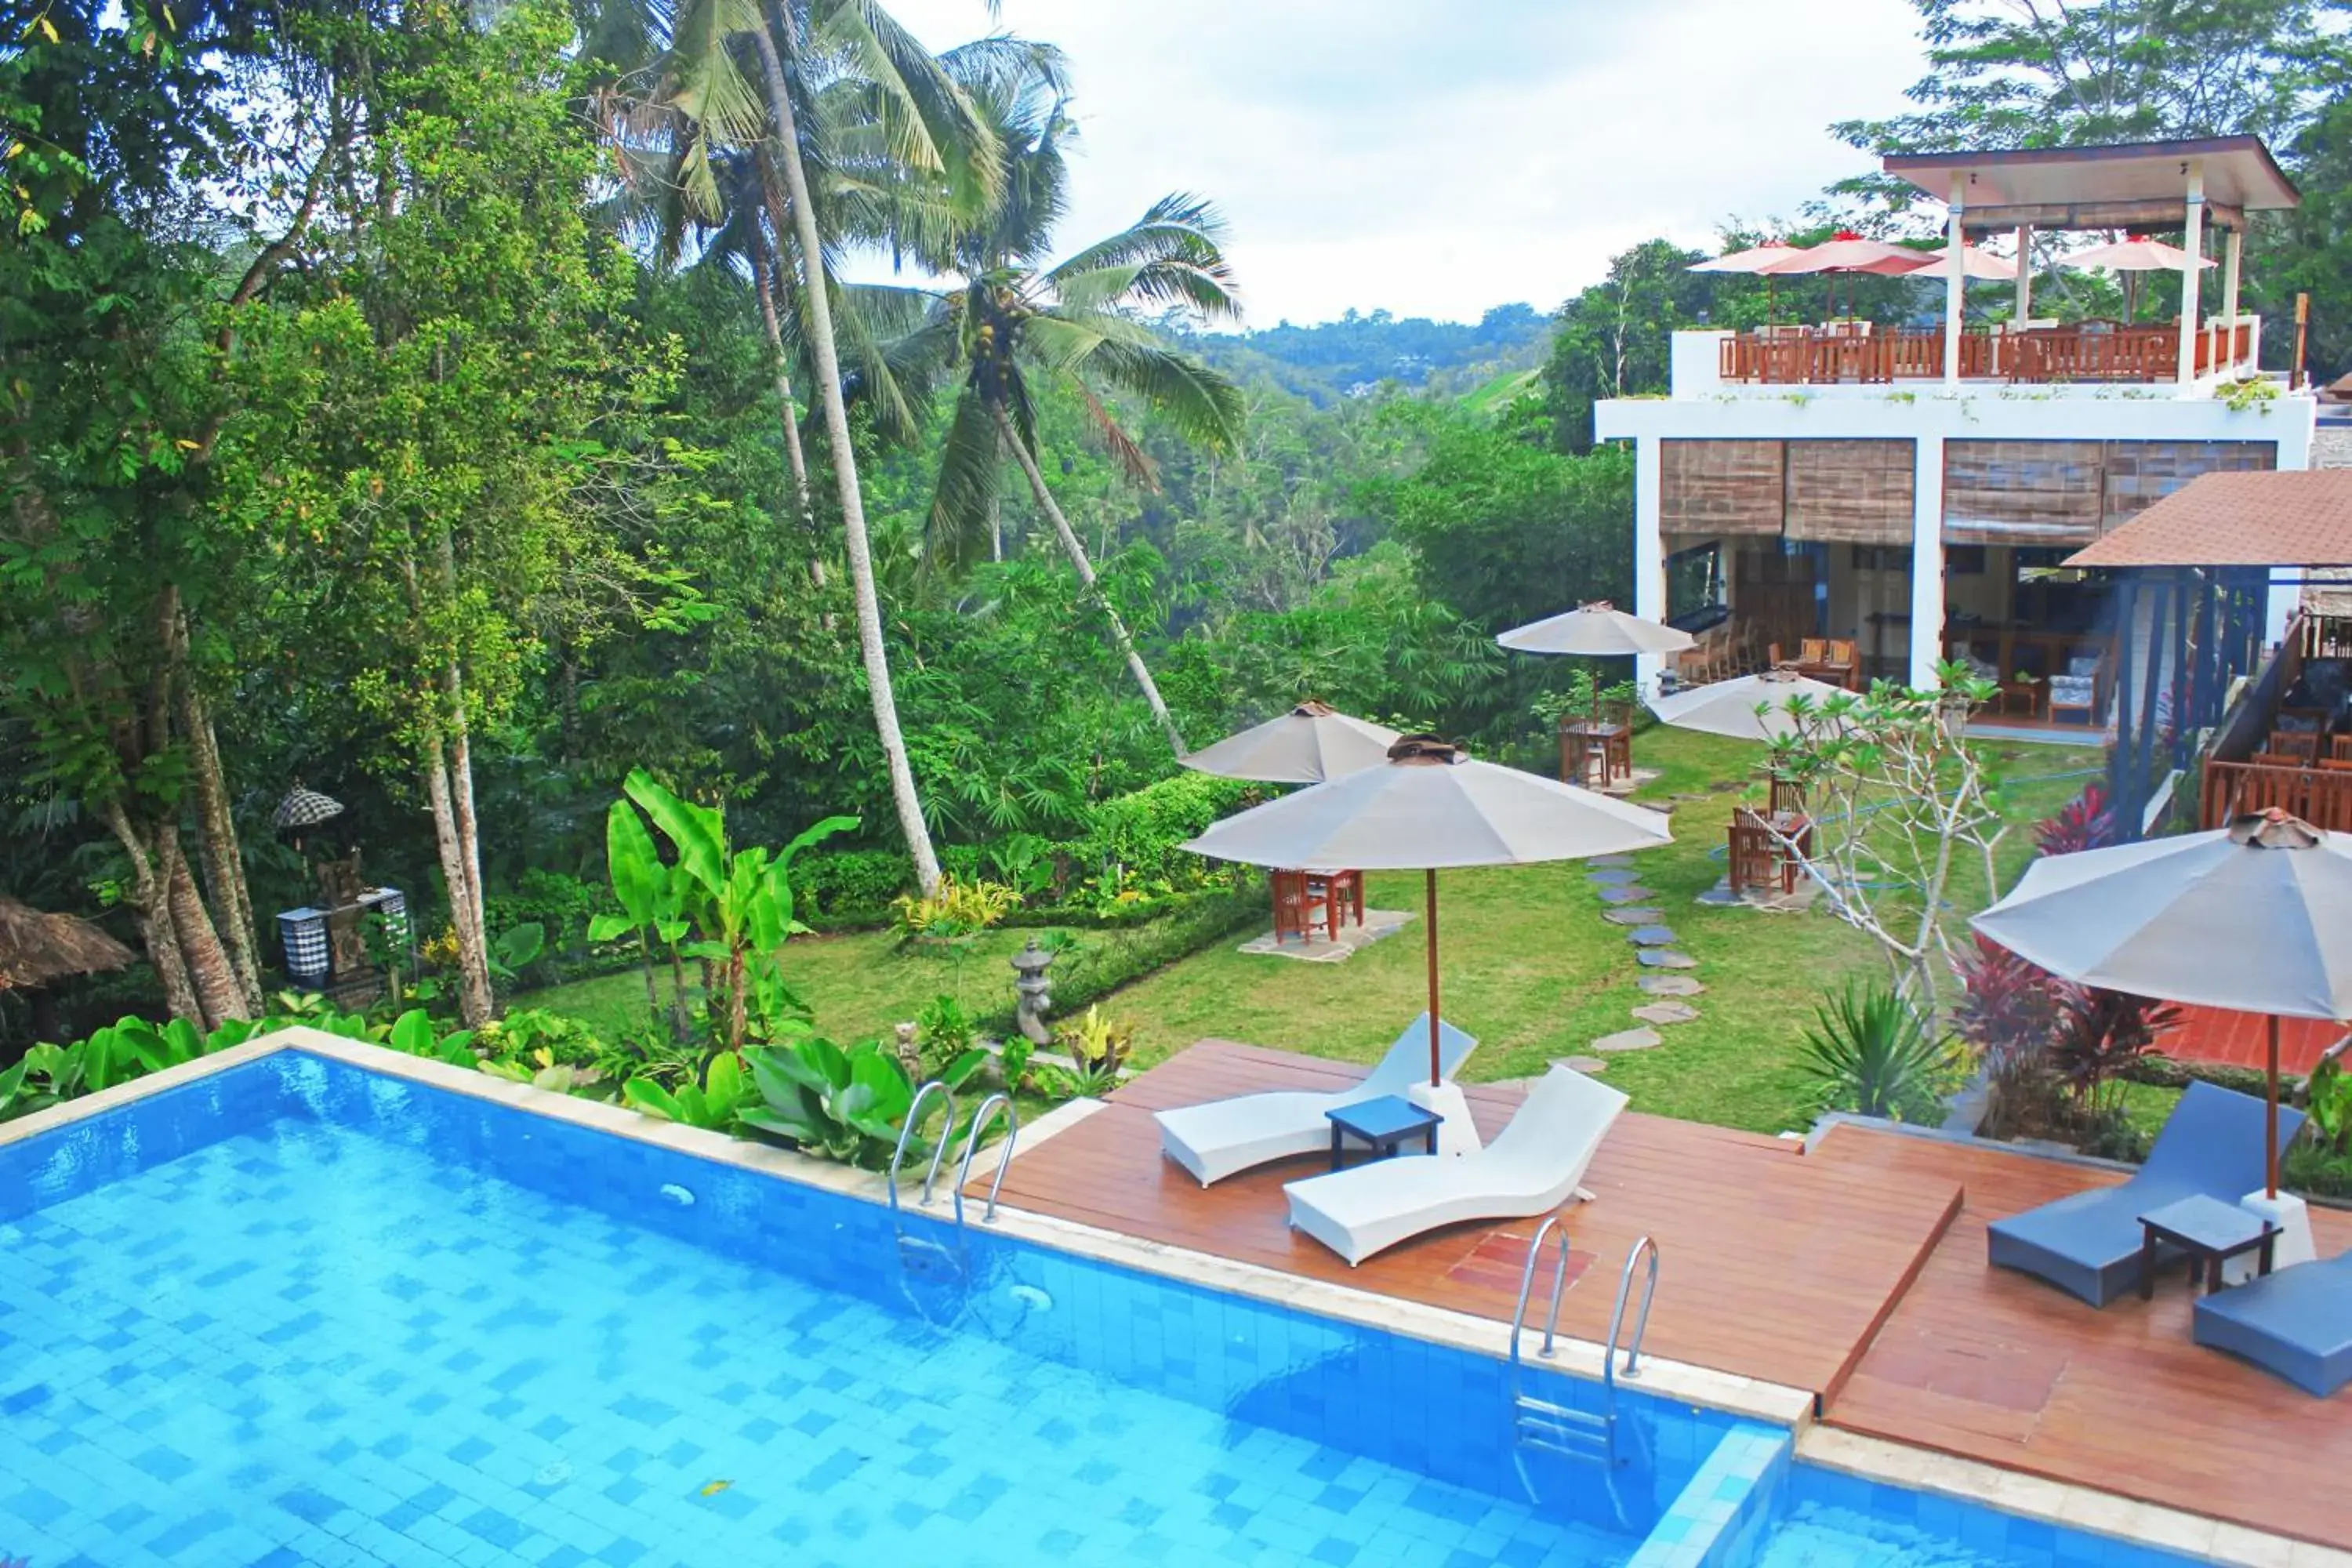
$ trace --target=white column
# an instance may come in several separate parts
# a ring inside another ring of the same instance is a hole
[[[2233,226],[2228,231],[2225,250],[2222,308],[2223,327],[2222,344],[2227,362],[2234,365],[2236,358],[2237,321],[2240,301],[2240,284],[2242,248],[2242,232]]]
[[[1910,641],[1908,682],[1914,689],[1929,689],[1937,685],[1937,667],[1941,658],[1945,617],[1945,560],[1940,531],[1944,508],[1944,437],[1926,436],[1917,439],[1915,456],[1915,510],[1913,527]]]
[[[1964,294],[1964,238],[1963,225],[1964,175],[1955,174],[1950,183],[1948,218],[1948,277],[1945,334],[1945,387],[1957,392],[1960,377],[1960,353]]]
[[[2031,246],[2032,232],[2031,226],[2021,226],[2014,231],[2018,265],[2015,290],[2014,316],[2021,323],[2032,315],[2032,299]]]
[[[2195,379],[2195,356],[2200,310],[2200,262],[2202,255],[2203,184],[2201,159],[2192,159],[2188,162],[2186,217],[2183,247],[2185,253],[2179,329],[2178,382],[2183,396],[2188,395]]]
[[[1635,439],[1634,615],[1654,621],[1664,621],[1667,612],[1662,525],[1662,450],[1658,437],[1645,435]],[[1637,680],[1644,691],[1654,691],[1664,661],[1660,656],[1651,655],[1637,658]]]

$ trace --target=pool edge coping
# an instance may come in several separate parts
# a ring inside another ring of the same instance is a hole
[[[1646,1357],[1638,1380],[1618,1380],[1642,1394],[1788,1427],[1797,1460],[1866,1479],[1937,1493],[2015,1515],[2244,1568],[2352,1568],[2351,1552],[1906,1444],[1825,1426],[1816,1420],[1811,1393],[1670,1360]],[[624,1106],[546,1089],[299,1025],[1,1123],[1,1149],[286,1051],[299,1052],[876,1205],[888,1201],[886,1177],[760,1142],[660,1120]],[[1497,1359],[1509,1355],[1509,1324],[1001,1205],[991,1230],[1090,1259]],[[1602,1346],[1564,1336],[1554,1359],[1529,1364],[1596,1382],[1603,1375]],[[1106,1108],[1101,1100],[1079,1100],[1056,1108],[1023,1131],[1033,1146]]]

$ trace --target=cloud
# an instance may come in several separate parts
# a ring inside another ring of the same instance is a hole
[[[1789,215],[1828,183],[1867,166],[1826,133],[1830,120],[1889,113],[1923,67],[1906,0],[1196,0],[1181,8],[1118,0],[1003,0],[1002,27],[1061,45],[1072,59],[1082,137],[1063,241],[1069,247],[1128,224],[1167,190],[1198,191],[1224,209],[1252,325],[1329,319],[1350,308],[1463,320],[1514,300],[1548,309],[1601,276],[1612,253],[1656,234],[1704,246],[1724,220]],[[934,47],[964,40],[992,26],[979,0],[897,0],[892,12]]]

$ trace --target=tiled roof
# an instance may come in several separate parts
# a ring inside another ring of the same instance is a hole
[[[2067,565],[2092,567],[2222,566],[2352,566],[2352,468],[2301,471],[2213,472],[2200,477],[2068,559]]]

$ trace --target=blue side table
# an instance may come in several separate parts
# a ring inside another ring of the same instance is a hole
[[[1371,1148],[1375,1157],[1393,1157],[1403,1141],[1416,1135],[1425,1136],[1427,1152],[1434,1156],[1443,1117],[1400,1096],[1383,1096],[1326,1111],[1331,1124],[1330,1169],[1336,1172],[1343,1167],[1343,1136],[1351,1136]]]

